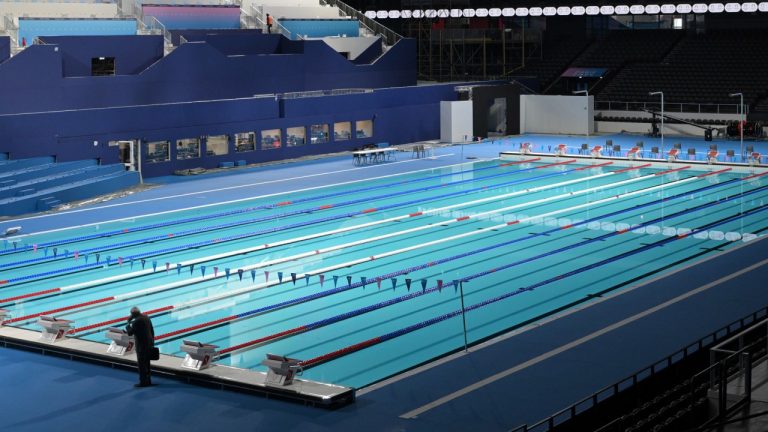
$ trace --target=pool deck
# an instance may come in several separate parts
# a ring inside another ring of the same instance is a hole
[[[81,431],[144,429],[155,430],[217,429],[311,431],[405,430],[409,431],[462,430],[502,431],[537,421],[666,356],[701,337],[768,304],[764,283],[768,275],[768,243],[762,238],[710,257],[696,266],[679,269],[666,278],[650,281],[584,304],[578,311],[572,310],[515,331],[391,379],[358,391],[357,403],[332,411],[181,383],[161,377],[156,388],[136,390],[131,387],[136,378],[133,372],[80,362],[73,362],[18,350],[0,348],[0,381],[3,385],[2,406],[1,430],[27,431],[75,429]],[[466,162],[466,157],[494,158],[529,137],[520,137],[507,144],[482,144],[439,148],[434,159],[410,159],[410,153],[401,153],[397,162],[354,168],[350,156],[238,171],[236,175],[199,177],[185,181],[158,179],[162,187],[87,208],[2,222],[0,228],[22,224],[26,233],[70,226],[75,215],[79,225],[113,219],[303,189],[310,180],[314,187]],[[552,142],[564,142],[564,137],[545,137]]]

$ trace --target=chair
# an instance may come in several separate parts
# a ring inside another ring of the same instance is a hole
[[[588,149],[588,144],[584,143],[582,145],[581,143],[580,154],[584,154],[587,153]]]

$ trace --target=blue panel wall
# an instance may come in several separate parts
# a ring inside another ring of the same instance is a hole
[[[6,60],[10,57],[10,37],[6,36],[0,36],[0,63]]]
[[[277,35],[254,35],[254,40],[264,40],[266,45],[276,38],[280,38],[279,46],[282,53],[273,55],[252,54],[236,55],[225,53],[215,47],[215,42],[192,42],[181,45],[171,53],[138,74],[109,77],[93,77],[65,78],[64,65],[64,47],[76,58],[81,59],[90,54],[78,51],[74,46],[34,45],[0,65],[0,113],[11,113],[137,105],[245,97],[262,94],[355,87],[376,88],[409,86],[416,84],[416,47],[413,39],[402,39],[372,65],[356,65],[344,59],[323,41],[289,41]],[[141,57],[150,58],[156,54],[157,42],[148,42]]]
[[[169,30],[173,45],[178,46],[180,43],[180,37],[182,36],[188,41],[204,41],[208,35],[229,35],[235,38],[241,38],[254,42],[259,40],[251,37],[254,35],[258,35],[262,34],[262,29],[183,29],[181,30]],[[265,53],[274,53],[275,51]]]
[[[136,19],[59,19],[19,18],[18,23],[19,27],[18,34],[18,41],[20,45],[26,42],[26,45],[31,45],[36,37],[43,36],[56,36],[75,35],[79,36],[90,35],[135,35],[137,27]]]
[[[323,19],[284,19],[279,19],[279,23],[292,33],[292,39],[297,39],[299,35],[312,38],[317,38],[331,36],[340,36],[355,37],[359,36],[359,22],[355,20]]]
[[[214,168],[222,161],[245,160],[252,163],[346,150],[377,142],[403,143],[439,137],[439,101],[456,99],[454,84],[420,87],[383,89],[368,93],[354,95],[282,100],[276,101],[273,97],[189,103],[11,115],[0,115],[0,129],[4,132],[0,144],[0,152],[11,149],[15,159],[39,155],[56,155],[58,161],[99,158],[105,163],[118,162],[118,149],[107,144],[111,140],[170,141],[174,143],[176,139],[247,132],[255,132],[258,136],[262,130],[281,128],[284,137],[288,127],[328,124],[345,121],[373,120],[374,127],[373,136],[368,138],[282,148],[275,150],[257,150],[237,153],[230,137],[230,154],[175,161],[175,146],[171,144],[171,161],[158,163],[142,162],[143,174],[148,177],[169,174],[178,169],[197,167]],[[142,147],[142,154],[146,154],[146,147]],[[203,143],[202,154],[206,153]]]
[[[63,72],[65,77],[86,76],[91,76],[91,59],[97,57],[115,57],[116,75],[123,75],[137,74],[159,60],[163,57],[163,39],[162,35],[140,36],[109,36],[96,38],[90,37],[67,36],[61,37],[42,37],[45,43],[59,45],[63,60]]]

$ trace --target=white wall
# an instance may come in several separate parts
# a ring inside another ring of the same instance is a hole
[[[327,37],[321,39],[338,52],[349,52],[349,59],[352,60],[358,57],[362,52],[368,48],[374,43],[380,43],[380,37]]]
[[[264,14],[269,14],[276,19],[284,18],[305,19],[330,18],[338,19],[340,17],[338,9],[329,7],[287,7],[282,5],[280,6],[264,6]]]
[[[117,17],[117,4],[91,3],[48,3],[0,2],[0,15],[12,14],[17,25],[18,23],[18,17],[29,17],[52,18],[64,17],[73,18],[113,18]],[[1,20],[0,25],[3,25]]]
[[[573,134],[581,134],[594,133],[594,121],[590,121],[594,116],[594,97],[589,95],[589,100],[583,96],[555,96],[533,95],[520,95],[520,117],[521,133]]]
[[[473,114],[472,101],[441,101],[440,106],[441,134],[441,142],[463,142],[472,139],[473,133]]]

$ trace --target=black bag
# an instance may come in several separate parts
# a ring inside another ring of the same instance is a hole
[[[153,360],[159,360],[160,356],[160,353],[159,348],[153,346],[150,359]]]

